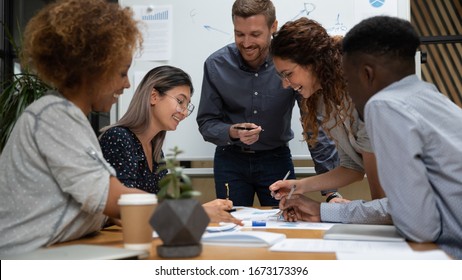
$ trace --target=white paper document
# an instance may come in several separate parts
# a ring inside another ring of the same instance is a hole
[[[395,226],[391,225],[378,225],[356,224],[337,224],[332,227],[324,233],[324,239],[339,240],[346,240],[369,241],[385,241],[390,242],[401,241],[405,241],[404,237],[399,234]]]
[[[231,232],[238,231],[243,227],[236,225],[238,224],[230,223],[219,223],[219,225],[217,226],[209,226],[206,228],[206,232],[210,233],[219,232]]]
[[[380,252],[337,252],[336,256],[338,260],[451,260],[442,250],[418,251],[411,251],[409,252],[394,252],[390,251]]]
[[[267,220],[271,218],[276,217],[280,210],[278,209],[259,209],[251,207],[235,207],[237,211],[231,213],[232,215],[238,219],[243,220]]]
[[[364,252],[392,252],[399,253],[403,252],[408,253],[413,251],[406,242],[378,242],[360,241],[338,240],[310,239],[288,238],[271,247],[270,251],[293,252],[351,252],[355,253]]]
[[[237,211],[233,212],[232,211],[232,215],[238,219],[242,220],[245,228],[253,227],[257,227],[279,229],[299,229],[322,230],[327,230],[335,224],[328,223],[298,222],[289,222],[285,221],[279,217],[280,209],[259,209],[251,207],[236,207]]]

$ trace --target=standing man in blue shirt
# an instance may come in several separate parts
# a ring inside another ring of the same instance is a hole
[[[214,160],[215,185],[217,198],[231,198],[235,205],[252,206],[256,192],[261,206],[277,206],[280,202],[272,197],[268,188],[273,182],[281,179],[290,171],[289,179],[295,178],[293,163],[288,143],[294,136],[291,126],[292,111],[299,94],[292,89],[284,89],[275,69],[269,51],[271,36],[277,29],[274,4],[268,0],[236,0],[232,8],[232,18],[234,26],[235,42],[224,47],[212,54],[205,62],[201,97],[197,117],[200,132],[206,140],[217,145]],[[309,147],[318,174],[327,171],[337,166],[338,158],[334,143],[321,131],[316,147]]]

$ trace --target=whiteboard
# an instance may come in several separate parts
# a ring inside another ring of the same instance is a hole
[[[228,44],[234,42],[231,9],[234,0],[119,0],[120,5],[141,9],[151,9],[165,6],[169,8],[172,23],[171,32],[171,47],[169,59],[157,61],[133,60],[129,73],[131,85],[119,99],[115,119],[120,118],[126,111],[140,77],[154,67],[167,64],[181,68],[191,76],[194,88],[192,103],[196,105],[196,111],[180,123],[176,131],[168,131],[164,146],[164,153],[176,145],[184,152],[179,156],[179,160],[213,160],[215,145],[204,140],[199,132],[196,120],[197,108],[199,104],[203,72],[203,64],[207,57],[215,51]],[[280,28],[287,20],[294,20],[303,16],[311,18],[322,24],[330,34],[343,35],[355,24],[366,17],[379,14],[388,14],[410,20],[410,4],[408,0],[273,0],[276,10],[276,15]],[[298,105],[294,106],[292,121],[292,129],[294,133],[294,139],[289,144],[294,159],[306,159],[311,157],[307,145],[303,140]]]

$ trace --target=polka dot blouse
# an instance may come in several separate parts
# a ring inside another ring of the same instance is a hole
[[[167,171],[165,169],[158,175],[159,164],[153,158],[153,171],[150,170],[141,143],[134,133],[127,128],[123,127],[112,127],[101,136],[100,141],[102,151],[105,158],[114,168],[116,170],[118,179],[127,187],[137,188],[147,192],[157,194],[159,191],[159,180],[166,175]]]

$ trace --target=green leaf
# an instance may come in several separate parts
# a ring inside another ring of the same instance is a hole
[[[162,166],[162,170],[167,170],[169,171],[161,180],[159,185],[161,189],[158,194],[159,199],[172,199],[189,198],[200,195],[200,192],[193,190],[192,185],[191,179],[187,175],[182,172],[184,168],[179,165],[179,161],[177,159],[178,154],[183,152],[177,148],[179,147],[175,147],[169,150],[170,152],[166,154],[166,158],[164,160],[165,165]]]
[[[182,192],[180,198],[184,199],[185,198],[191,198],[195,196],[199,196],[202,194],[198,191],[190,190],[192,191],[188,191]]]
[[[6,81],[0,85],[3,91],[0,95],[0,112],[1,125],[0,152],[2,151],[17,120],[27,106],[37,99],[44,95],[46,91],[50,89],[48,85],[44,83],[34,75],[29,73],[21,73],[13,76],[11,80]]]
[[[0,84],[0,153],[1,153],[17,120],[27,106],[45,94],[51,87],[37,77],[38,76],[30,72],[27,65],[22,68],[22,73],[14,74],[5,81]],[[4,29],[5,38],[6,37],[16,53],[20,54],[21,51],[19,47],[16,43],[8,27],[2,22],[1,23]],[[21,30],[18,24],[18,30]],[[19,37],[22,37],[21,33]]]

